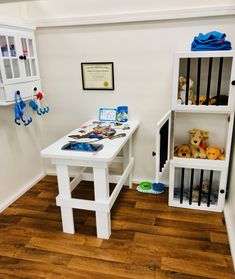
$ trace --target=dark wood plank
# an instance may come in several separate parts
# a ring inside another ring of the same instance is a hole
[[[163,257],[162,259],[162,263],[161,267],[163,270],[167,270],[179,272],[187,273],[191,275],[197,275],[201,276],[205,278],[215,278],[220,279],[224,278],[229,279],[234,279],[235,275],[231,273],[226,272],[225,270],[206,262],[202,265],[198,266],[198,264],[193,263],[190,261],[172,258],[167,258]]]
[[[80,257],[74,256],[71,260],[68,266],[75,269],[82,270],[86,272],[91,270],[91,266],[94,269],[99,270],[99,272],[109,275],[111,279],[113,275],[117,275],[122,276],[127,278],[144,279],[151,279],[155,277],[155,268],[150,265],[139,265],[133,264],[131,265],[123,263],[115,263],[111,261],[107,261],[82,257]]]

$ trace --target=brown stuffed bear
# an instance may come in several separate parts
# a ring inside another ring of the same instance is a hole
[[[206,149],[206,155],[207,159],[212,160],[217,160],[215,159],[224,160],[225,158],[225,157],[223,153],[223,149],[221,147],[213,146],[208,146]]]
[[[189,145],[185,144],[181,144],[183,145],[179,145],[174,148],[174,155],[179,157],[182,158],[189,158],[191,157],[191,153]]]
[[[190,148],[192,155],[193,158],[198,158],[205,159],[206,157],[206,148],[205,139],[209,138],[208,137],[208,132],[206,131],[201,130],[197,129],[192,129],[189,131],[190,137]]]
[[[206,101],[207,97],[204,95],[203,95],[199,97],[199,105],[206,105]],[[208,105],[211,105],[211,101],[209,97],[208,101]]]

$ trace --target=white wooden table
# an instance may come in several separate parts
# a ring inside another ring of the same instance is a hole
[[[71,135],[78,134],[79,128],[60,139],[48,147],[41,151],[41,156],[45,158],[50,158],[52,163],[56,165],[59,194],[56,198],[56,204],[61,207],[61,213],[63,229],[64,232],[73,234],[75,231],[74,227],[73,208],[88,210],[92,210],[96,212],[96,219],[97,237],[107,239],[110,237],[111,231],[111,224],[110,211],[120,191],[124,184],[132,185],[132,170],[134,163],[134,159],[132,155],[132,136],[139,124],[138,120],[128,122],[130,129],[128,130],[120,130],[118,129],[116,134],[122,133],[126,133],[125,137],[111,140],[109,139],[103,139],[97,142],[97,144],[103,144],[104,148],[98,152],[94,153],[79,151],[61,150],[61,147],[69,141],[74,140],[67,136]],[[94,184],[95,200],[73,199],[71,193],[82,179],[82,174],[86,167],[90,167],[93,168],[93,176]],[[123,173],[118,178],[117,184],[111,195],[109,193],[109,184],[111,176],[109,173],[109,166],[111,162],[115,161],[115,157],[117,161],[123,160]],[[69,172],[68,169],[69,166],[77,166],[82,167],[76,177],[70,182]],[[116,158],[123,148],[123,156]],[[94,128],[90,125],[92,121],[87,122],[89,128]]]

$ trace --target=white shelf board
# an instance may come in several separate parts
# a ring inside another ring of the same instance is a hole
[[[234,111],[233,109],[227,106],[223,106],[209,105],[208,106],[204,105],[178,105],[174,106],[173,104],[172,109],[173,110],[177,112],[202,113],[213,113],[211,114],[223,113],[228,114]]]
[[[210,169],[218,170],[229,167],[228,166],[228,160],[214,160],[189,158],[185,158],[173,157],[173,159],[171,159],[171,164],[172,164],[177,167],[192,168],[205,169],[212,170]]]

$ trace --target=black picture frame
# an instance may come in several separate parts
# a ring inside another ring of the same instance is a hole
[[[114,67],[113,62],[86,62],[82,63],[81,62],[82,83],[83,90],[114,90]]]
[[[81,66],[82,82],[83,90],[109,90],[113,91],[114,89],[114,63],[112,62],[86,62],[82,63],[81,62]]]

